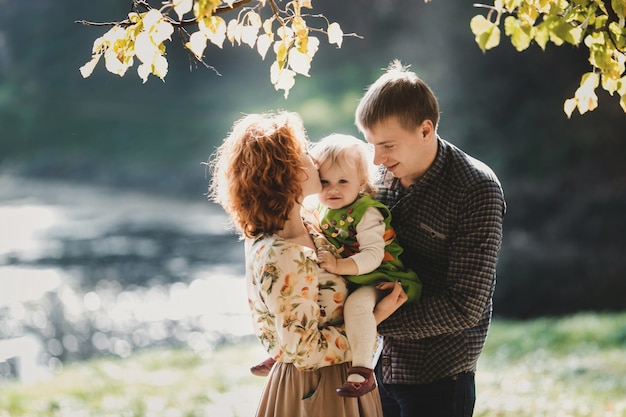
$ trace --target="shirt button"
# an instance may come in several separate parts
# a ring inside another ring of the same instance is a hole
[[[382,361],[383,366],[390,366],[391,364],[391,359],[388,357],[384,357],[383,356]]]

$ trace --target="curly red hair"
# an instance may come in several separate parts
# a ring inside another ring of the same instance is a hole
[[[294,204],[302,197],[301,174],[303,170],[301,159],[308,146],[308,140],[301,118],[295,113],[287,112],[246,115],[234,123],[231,132],[213,155],[209,163],[212,174],[209,190],[209,198],[223,207],[240,233],[249,238],[265,233],[274,233],[282,229]]]

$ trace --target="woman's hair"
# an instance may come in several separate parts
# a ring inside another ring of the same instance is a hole
[[[375,188],[372,183],[374,165],[372,163],[371,155],[365,142],[358,139],[354,136],[334,133],[321,139],[319,142],[313,144],[310,153],[320,167],[327,163],[344,167],[354,170],[359,179],[365,182],[362,193],[372,196],[375,194]]]
[[[247,115],[235,122],[229,135],[217,149],[209,161],[212,177],[209,186],[209,198],[223,207],[240,233],[246,237],[254,237],[264,233],[274,233],[282,229],[294,205],[302,196],[301,176],[303,172],[302,157],[308,145],[306,134],[301,118],[295,113],[288,112]]]
[[[436,130],[439,119],[439,107],[437,99],[429,86],[414,73],[404,66],[398,60],[394,60],[389,66],[384,74],[377,79],[367,90],[357,107],[355,114],[355,122],[360,131],[370,128],[380,122],[395,118],[402,127],[407,130],[415,129],[425,120],[431,120]]]

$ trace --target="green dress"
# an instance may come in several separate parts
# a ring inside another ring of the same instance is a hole
[[[346,279],[353,283],[361,285],[372,285],[382,281],[400,281],[410,301],[419,301],[422,285],[416,273],[404,266],[399,257],[403,250],[395,238],[395,232],[391,224],[391,213],[385,205],[371,197],[366,195],[359,198],[351,205],[338,209],[333,209],[326,207],[320,208],[320,226],[329,241],[336,247],[344,259],[359,252],[359,246],[356,228],[368,208],[375,207],[381,212],[385,225],[384,239],[385,243],[385,254],[382,262],[378,268],[371,272],[359,275],[346,275]]]

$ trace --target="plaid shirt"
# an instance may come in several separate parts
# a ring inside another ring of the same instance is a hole
[[[463,372],[474,372],[487,335],[492,313],[492,300],[496,277],[495,269],[502,238],[502,225],[506,206],[499,180],[489,167],[466,154],[452,144],[439,138],[438,154],[433,164],[422,178],[405,190],[388,172],[383,172],[378,198],[391,209],[393,226],[404,252],[401,257],[406,266],[416,271],[423,285],[422,299],[417,303],[408,303],[377,327],[384,337],[384,344],[379,364],[382,368],[383,383],[422,384]]]

